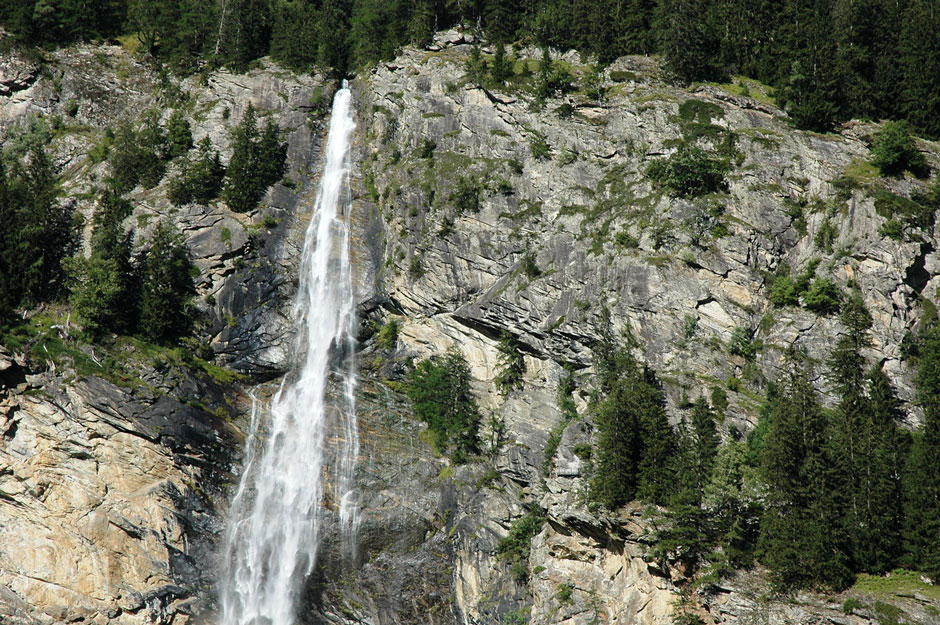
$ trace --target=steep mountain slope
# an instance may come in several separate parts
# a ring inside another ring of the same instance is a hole
[[[347,562],[328,527],[319,568],[307,587],[304,623],[671,623],[680,607],[710,623],[883,623],[878,604],[901,608],[912,623],[936,622],[936,587],[924,585],[901,595],[855,590],[841,596],[773,597],[760,569],[723,580],[708,593],[691,593],[690,570],[651,554],[657,513],[638,505],[604,514],[587,503],[592,425],[584,414],[591,387],[591,345],[601,334],[605,307],[615,328],[629,329],[638,342],[635,352],[661,375],[673,422],[685,415],[688,400],[721,387],[728,395],[722,437],[751,430],[767,380],[779,378],[789,349],[805,350],[814,364],[815,385],[833,401],[823,362],[841,326],[837,316],[769,302],[773,281],[785,262],[794,280],[809,267],[844,290],[855,280],[874,319],[868,361],[882,364],[906,402],[910,425],[919,421],[909,365],[903,359],[902,340],[939,288],[936,230],[907,222],[901,200],[926,184],[911,177],[882,178],[867,163],[872,124],[854,124],[831,136],[796,132],[755,83],[744,97],[739,86],[671,87],[650,58],[622,58],[598,75],[574,53],[555,57],[555,66],[569,71],[572,90],[539,103],[533,76],[485,90],[467,79],[470,37],[450,31],[353,81],[358,113],[354,179],[355,254],[361,318],[360,483],[363,522],[356,562]],[[170,219],[183,233],[198,270],[201,356],[252,376],[240,379],[192,357],[120,339],[107,355],[62,333],[66,309],[43,311],[26,342],[0,351],[0,620],[26,624],[71,622],[162,623],[213,622],[216,547],[250,402],[245,393],[250,382],[276,377],[290,368],[290,306],[303,227],[313,204],[329,82],[264,65],[241,76],[222,71],[181,81],[152,71],[121,48],[82,46],[35,60],[13,54],[0,63],[0,130],[9,141],[23,135],[29,115],[60,116],[52,144],[67,196],[90,218],[94,187],[107,174],[107,164],[90,156],[116,118],[154,106],[184,110],[196,140],[209,135],[226,162],[231,152],[229,133],[250,103],[280,124],[289,146],[288,174],[251,214],[233,213],[221,202],[175,208],[166,200],[166,183],[130,193],[135,213],[124,222],[141,246],[158,218]],[[485,455],[462,466],[434,454],[401,389],[408,362],[454,347],[468,359],[485,418]],[[648,165],[686,143],[704,146],[730,159],[726,189],[699,197],[674,197],[645,175]],[[510,333],[526,365],[522,388],[501,395],[496,389],[502,332]],[[555,399],[565,365],[576,371],[578,418],[567,422]],[[537,72],[538,52],[524,49],[518,62]],[[932,167],[940,164],[936,144],[918,143]],[[390,342],[373,331],[393,320],[400,329]],[[883,235],[892,219],[902,229],[897,237]]]

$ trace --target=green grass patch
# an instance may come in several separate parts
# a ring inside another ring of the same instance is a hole
[[[847,165],[843,173],[843,177],[851,179],[860,185],[867,185],[873,183],[880,177],[880,173],[876,167],[869,162],[859,159],[855,159]]]
[[[859,574],[855,583],[850,590],[859,593],[880,596],[910,596],[917,592],[935,601],[940,601],[940,587],[923,581],[921,573],[904,569],[897,569],[884,576],[872,575],[863,573]]]
[[[696,83],[692,85],[693,90],[698,84],[705,84],[719,88],[732,95],[751,98],[763,104],[770,106],[776,106],[773,88],[758,81],[744,76],[734,76],[732,82],[720,83],[714,82],[700,83]]]

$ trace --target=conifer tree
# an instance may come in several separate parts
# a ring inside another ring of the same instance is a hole
[[[780,398],[787,398],[770,406],[770,430],[765,440],[762,455],[762,470],[768,486],[766,505],[762,519],[759,546],[763,561],[770,569],[775,586],[782,589],[803,588],[843,588],[851,582],[852,577],[846,548],[840,541],[841,534],[837,531],[838,513],[833,514],[830,497],[832,492],[827,470],[832,464],[826,453],[826,418],[819,405],[815,391],[803,372],[794,370]]]
[[[221,196],[233,211],[244,212],[254,209],[270,185],[280,179],[284,172],[286,156],[286,145],[280,143],[278,126],[269,120],[263,131],[259,133],[255,111],[250,102],[243,118],[233,132],[233,152],[227,168],[227,180]]]
[[[134,329],[136,322],[137,302],[135,286],[137,282],[131,261],[131,235],[123,231],[122,222],[131,212],[131,205],[111,187],[102,191],[94,216],[94,224],[91,240],[91,253],[88,258],[74,257],[68,260],[66,267],[70,283],[70,302],[82,325],[83,332],[91,338],[97,338],[108,332],[122,333]]]
[[[921,329],[921,349],[916,382],[919,402],[923,410],[923,427],[916,433],[909,461],[905,487],[905,503],[906,513],[905,540],[906,556],[909,566],[927,573],[936,581],[940,583],[940,464],[937,460],[940,456],[940,324],[935,320]]]
[[[901,404],[887,375],[879,366],[873,366],[867,375],[868,404],[866,414],[867,418],[860,442],[860,457],[862,461],[858,468],[860,493],[857,499],[859,510],[853,553],[858,569],[872,573],[884,573],[896,567],[902,554],[903,507],[902,484],[905,457],[909,448],[909,437],[900,428],[903,417]]]
[[[149,247],[138,257],[136,270],[140,277],[140,296],[139,331],[154,342],[168,342],[185,335],[190,331],[192,324],[191,300],[195,292],[192,277],[193,266],[181,237],[167,222],[160,222],[155,229]]]
[[[190,124],[180,109],[175,109],[169,118],[167,124],[167,136],[166,140],[168,157],[173,158],[186,154],[193,145],[193,139]]]

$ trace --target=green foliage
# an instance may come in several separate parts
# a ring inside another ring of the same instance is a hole
[[[924,155],[918,149],[911,134],[910,125],[905,122],[889,122],[885,123],[881,130],[875,136],[871,150],[871,163],[880,170],[882,174],[892,176],[900,176],[905,170],[911,172],[918,176],[924,176],[929,172]]]
[[[424,360],[418,363],[408,375],[406,393],[412,401],[416,416],[428,425],[434,447],[441,453],[449,453],[454,462],[461,463],[480,451],[479,432],[481,415],[472,391],[469,366],[459,352],[450,351],[443,356]]]
[[[459,176],[457,180],[455,190],[451,193],[450,198],[454,205],[455,211],[457,215],[462,215],[466,213],[477,213],[480,209],[483,188],[478,179],[471,174],[466,176]]]
[[[844,614],[849,615],[853,614],[856,611],[864,608],[864,605],[857,599],[853,597],[850,597],[843,602],[842,610]]]
[[[910,198],[905,197],[880,188],[874,190],[872,194],[875,200],[875,207],[878,214],[884,217],[901,221],[905,227],[917,230],[929,230],[934,226],[936,212],[940,207],[940,181],[936,180],[923,191],[916,190],[912,192]]]
[[[722,78],[722,73],[717,64],[719,45],[719,33],[708,23],[709,3],[705,0],[680,1],[676,0],[661,0],[657,6],[659,48],[665,53],[667,69],[681,82],[689,82],[693,80],[717,80]]]
[[[13,161],[7,171],[4,159],[0,159],[0,321],[16,307],[22,305],[32,305],[58,297],[62,293],[65,274],[61,261],[73,252],[77,244],[76,220],[72,205],[59,203],[56,172],[43,147],[37,143],[30,147],[27,159]]]
[[[791,271],[789,265],[783,262],[779,265],[773,277],[768,295],[769,299],[774,306],[796,306],[809,288],[819,263],[818,259],[813,259],[795,278],[791,278]]]
[[[166,146],[163,135],[156,123],[156,113],[151,111],[147,116],[144,130],[137,131],[130,120],[121,120],[114,133],[114,138],[109,150],[109,160],[113,182],[116,191],[121,194],[128,192],[141,183],[147,189],[157,184],[165,172],[165,164],[161,155]]]
[[[940,455],[940,324],[935,321],[923,324],[919,332],[920,353],[917,369],[916,384],[919,402],[924,409],[923,426],[914,438],[914,444],[909,456],[907,473],[905,477],[905,507],[906,517],[904,539],[907,557],[912,568],[917,568],[925,572],[936,582],[940,581],[940,464],[936,460]]]
[[[485,83],[486,64],[482,57],[479,43],[477,42],[472,46],[470,55],[468,57],[465,66],[467,80],[472,84],[477,86],[481,86]]]
[[[175,176],[170,179],[167,192],[168,198],[173,204],[178,206],[192,202],[207,204],[216,198],[221,191],[226,168],[222,165],[218,152],[212,148],[210,139],[207,135],[200,141],[196,154],[186,156],[179,161],[178,170]]]
[[[530,279],[536,279],[542,275],[542,271],[538,266],[534,256],[531,252],[527,252],[523,256],[521,263],[521,267],[523,274],[527,276]]]
[[[498,372],[494,380],[496,387],[500,394],[507,395],[513,390],[522,388],[524,375],[526,371],[526,367],[520,344],[517,338],[507,331],[502,331],[497,348],[499,352],[498,365]]]
[[[762,470],[768,489],[759,542],[763,562],[770,568],[774,585],[781,589],[806,587],[842,589],[851,583],[852,577],[842,533],[838,531],[839,506],[837,500],[839,493],[828,468],[835,465],[828,454],[826,442],[826,418],[818,403],[817,395],[804,372],[795,368],[781,393],[768,394],[767,407],[770,428],[761,452]]]
[[[270,186],[281,179],[285,172],[287,151],[287,145],[280,142],[280,128],[270,119],[259,133],[254,107],[250,103],[241,122],[233,131],[233,153],[226,171],[226,180],[222,193],[222,197],[233,211],[246,212],[254,209]]]
[[[512,578],[519,584],[526,584],[529,578],[528,561],[531,541],[541,530],[546,520],[544,511],[535,505],[529,507],[525,515],[516,520],[509,529],[508,535],[500,540],[497,549],[497,558],[509,566]]]
[[[729,343],[729,352],[734,355],[742,356],[745,360],[752,361],[756,358],[757,353],[763,348],[763,344],[760,340],[755,338],[753,330],[743,326],[737,326],[732,331]]]
[[[803,297],[803,304],[805,308],[820,315],[828,315],[837,311],[841,301],[841,294],[837,285],[830,278],[818,278],[812,281]]]
[[[161,343],[170,342],[188,334],[192,328],[193,316],[190,304],[195,292],[192,275],[193,266],[180,236],[167,222],[160,222],[154,232],[149,246],[137,260],[140,284],[139,332],[154,342]]]
[[[388,321],[379,328],[376,339],[377,345],[381,348],[389,351],[394,350],[397,346],[399,330],[399,323],[396,317],[391,316]]]
[[[903,239],[903,228],[900,222],[896,219],[889,219],[880,226],[878,232],[880,236],[894,240],[899,241]]]
[[[726,188],[725,175],[730,171],[731,167],[727,159],[710,157],[707,152],[697,146],[682,144],[675,153],[666,158],[654,159],[646,169],[646,175],[657,184],[668,189],[674,196],[692,197],[720,191]]]
[[[417,154],[418,157],[424,159],[428,159],[432,158],[437,146],[433,140],[429,138],[422,139],[422,141],[418,149]]]
[[[490,69],[490,74],[492,81],[498,85],[505,83],[513,74],[513,65],[512,60],[506,57],[505,51],[505,47],[501,42],[495,46],[495,52]]]
[[[92,252],[90,258],[76,257],[68,259],[65,265],[69,279],[70,303],[88,337],[94,339],[107,332],[126,332],[134,329],[137,322],[136,275],[131,263],[131,235],[123,231],[122,222],[131,212],[131,205],[112,190],[106,190],[102,194],[95,212],[91,242]]]
[[[599,393],[591,405],[597,439],[596,472],[591,484],[591,498],[611,509],[616,509],[637,496],[655,503],[666,503],[674,485],[669,468],[676,450],[675,435],[666,417],[665,402],[659,383],[652,371],[639,365],[630,353],[628,344],[615,340],[608,328],[602,340],[594,347]]]
[[[552,470],[556,453],[564,431],[568,424],[578,417],[577,410],[573,395],[576,385],[571,369],[566,368],[558,384],[556,392],[556,404],[563,420],[550,430],[544,453],[542,471],[543,475],[548,475]]]
[[[536,133],[531,136],[529,141],[530,151],[534,159],[539,160],[546,160],[550,158],[551,154],[551,149],[544,136],[540,134]]]
[[[180,109],[175,109],[167,121],[166,141],[167,145],[167,151],[170,158],[174,158],[186,154],[193,145],[193,140],[190,123]]]

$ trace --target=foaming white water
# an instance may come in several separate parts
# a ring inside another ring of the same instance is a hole
[[[334,98],[327,143],[326,158],[313,215],[306,232],[295,311],[297,322],[297,365],[271,402],[266,438],[258,432],[262,404],[252,396],[252,425],[246,446],[244,471],[233,500],[225,541],[221,588],[222,625],[292,625],[296,609],[296,600],[303,582],[315,567],[322,514],[326,506],[338,507],[338,517],[346,544],[354,549],[359,512],[352,478],[359,447],[354,410],[354,303],[349,255],[348,190],[350,137],[355,126],[351,110],[351,93],[344,85]],[[324,447],[330,431],[339,440],[334,454],[327,454]],[[333,456],[332,488],[326,489],[325,462]]]

